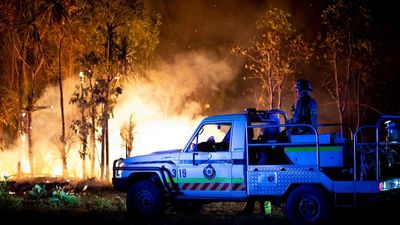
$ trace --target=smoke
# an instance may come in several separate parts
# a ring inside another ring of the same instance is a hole
[[[238,65],[229,58],[220,58],[211,52],[193,52],[174,55],[169,63],[163,62],[155,69],[148,72],[148,79],[139,79],[126,83],[123,87],[123,93],[118,99],[113,116],[109,122],[110,166],[113,160],[125,156],[124,144],[120,135],[120,130],[123,124],[127,123],[132,114],[136,124],[134,132],[133,155],[141,155],[160,150],[183,148],[190,136],[201,119],[207,115],[202,115],[205,106],[197,101],[199,94],[210,92],[219,92],[219,87],[232,80],[238,72]],[[59,90],[57,85],[46,89],[44,94],[36,104],[42,108],[33,113],[32,133],[33,137],[33,149],[35,157],[37,175],[62,175],[62,167],[61,154],[51,139],[61,135],[61,120]],[[0,158],[5,160],[0,169],[0,173],[11,174],[16,174],[17,162],[22,161],[22,172],[29,173],[27,144],[26,140],[15,147],[0,153]],[[66,130],[67,133],[73,132],[70,128],[71,121],[79,117],[76,106],[69,104],[69,100],[80,80],[71,78],[63,81]],[[82,177],[82,161],[79,155],[80,145],[77,136],[67,156],[68,170],[70,175],[76,177]],[[97,146],[96,168],[99,169],[100,146]]]
[[[36,105],[39,109],[32,113],[32,139],[36,168],[36,174],[41,175],[62,175],[62,168],[61,155],[56,146],[51,141],[52,138],[61,135],[61,118],[59,92],[58,85],[46,88],[42,97],[37,101]],[[28,157],[28,140],[26,134],[15,141],[15,145],[0,153],[0,157],[2,160],[0,167],[0,175],[4,174],[11,175],[16,175],[19,167],[22,173],[30,173]],[[71,96],[78,81],[74,79],[67,79],[63,81],[64,93],[64,103],[66,127],[66,131],[70,132],[69,126],[76,113],[76,109],[68,104],[70,95]],[[71,175],[80,176],[81,166],[78,166],[79,158],[78,143],[75,143],[70,151],[68,163]]]
[[[60,95],[58,86],[47,87],[44,95],[38,100],[37,105],[44,108],[33,113],[32,135],[34,144],[33,149],[36,160],[37,173],[42,174],[50,174],[55,173],[61,175],[62,171],[61,153],[52,140],[61,137],[61,118]],[[69,104],[69,100],[75,90],[75,86],[79,84],[79,80],[77,79],[70,78],[63,81],[64,102],[65,124],[65,130],[67,135],[73,132],[70,128],[71,121],[78,116],[76,107]],[[74,140],[66,140],[70,142],[73,141],[71,148],[68,155],[69,157],[67,162],[69,167],[70,174],[76,176],[81,175],[81,164],[77,162],[79,161],[79,147],[78,138],[75,136]]]
[[[171,63],[163,62],[158,69],[150,71],[148,75],[149,79],[137,80],[126,85],[115,112],[115,117],[110,121],[114,130],[113,137],[117,140],[116,134],[120,133],[116,129],[122,126],[123,122],[129,121],[130,116],[133,115],[136,119],[136,130],[134,144],[134,154],[137,155],[145,154],[157,150],[182,148],[192,133],[195,127],[204,115],[200,113],[204,111],[205,106],[196,101],[196,95],[206,92],[218,91],[221,84],[231,81],[237,75],[238,69],[229,58],[220,59],[216,55],[209,53],[192,52],[174,56]],[[116,149],[120,149],[122,145],[113,147]]]
[[[226,97],[221,89],[231,84],[238,85],[238,90],[234,89],[229,90],[237,99],[232,100],[224,112],[234,111],[238,108],[245,108],[250,97],[245,95],[239,85],[234,82],[242,64],[237,60],[242,60],[229,54],[229,48],[237,45],[245,47],[249,45],[255,29],[255,22],[270,5],[282,8],[295,8],[293,2],[276,0],[266,1],[234,1],[230,0],[212,1],[204,1],[200,0],[190,1],[179,0],[167,1],[153,0],[145,2],[151,11],[155,10],[161,13],[163,22],[158,53],[164,59],[157,68],[148,72],[148,79],[138,79],[125,84],[123,88],[123,94],[118,98],[113,117],[109,122],[109,132],[111,160],[125,156],[124,145],[120,136],[120,129],[123,124],[127,123],[133,114],[136,123],[133,155],[139,155],[146,154],[153,151],[183,147],[199,121],[209,112],[208,107],[216,109],[221,113]],[[44,108],[33,113],[33,145],[40,173],[50,173],[62,174],[60,154],[55,145],[51,143],[50,139],[61,134],[61,121],[58,86],[47,88],[45,93],[37,104]],[[64,81],[64,100],[66,120],[66,131],[71,132],[70,125],[73,118],[77,118],[77,108],[73,105],[67,104],[79,80],[70,78]],[[79,143],[78,140],[68,154],[68,166],[71,175],[80,176],[81,162],[79,155]],[[20,159],[27,160],[27,150],[20,145],[13,149],[8,149],[0,153],[0,158],[16,164]],[[296,21],[303,21],[304,14],[294,13]],[[96,165],[99,165],[99,148],[97,148]],[[4,169],[6,165],[1,165],[0,174]],[[318,1],[308,0],[313,4]],[[12,165],[12,172],[16,166]]]
[[[295,25],[301,30],[306,32],[308,36],[316,27],[320,18],[320,10],[325,1],[315,0],[298,1],[292,0],[255,0],[251,1],[233,0],[203,1],[205,0],[171,0],[167,1],[155,0],[145,1],[150,12],[159,12],[162,17],[161,36],[162,42],[160,42],[159,50],[161,54],[167,56],[179,52],[191,50],[202,50],[206,49],[225,54],[226,49],[236,45],[245,46],[249,45],[255,31],[255,22],[271,7],[276,7],[288,11],[292,14]]]

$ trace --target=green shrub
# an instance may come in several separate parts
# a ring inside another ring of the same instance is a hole
[[[56,187],[55,191],[54,189],[53,191],[49,201],[52,206],[56,206],[73,207],[78,207],[82,204],[81,203],[79,195],[77,195],[71,192],[65,192],[64,189],[60,187]]]
[[[33,199],[37,201],[37,202],[42,200],[46,198],[47,198],[47,192],[45,188],[45,185],[40,185],[36,184],[29,193],[29,196]]]
[[[11,195],[8,186],[8,181],[9,177],[7,176],[3,176],[4,179],[0,181],[0,211],[3,210],[7,211],[10,210],[18,210],[20,209],[22,205],[22,201],[21,198]]]

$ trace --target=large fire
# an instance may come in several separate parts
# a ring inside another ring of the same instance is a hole
[[[129,120],[132,115],[135,119],[134,139],[132,155],[141,155],[160,150],[177,149],[183,148],[198,122],[204,115],[199,114],[203,107],[213,107],[212,103],[204,105],[188,100],[187,96],[193,95],[201,88],[217,89],[219,83],[231,80],[236,73],[235,68],[226,60],[217,59],[208,55],[192,53],[175,57],[173,64],[163,64],[159,69],[149,72],[149,79],[143,80],[136,80],[125,84],[123,88],[123,94],[119,97],[117,106],[114,111],[114,117],[109,121],[110,167],[113,160],[125,156],[125,147],[120,135],[120,127]],[[50,142],[51,138],[61,132],[61,125],[58,87],[49,87],[38,103],[40,105],[49,106],[33,114],[33,148],[36,166],[36,175],[57,176],[62,176],[62,164],[60,154],[55,145]],[[26,142],[26,137],[22,136],[15,146],[0,153],[0,176],[6,175],[29,174],[30,172]],[[82,177],[82,160],[79,154],[80,144],[77,140],[67,155],[67,163],[69,176],[78,178]],[[64,80],[65,111],[67,124],[66,126],[69,130],[70,121],[77,116],[77,109],[68,103],[75,86],[80,82],[77,78]],[[96,173],[99,177],[100,151],[100,143],[96,150]],[[86,169],[89,170],[89,159],[86,159]]]

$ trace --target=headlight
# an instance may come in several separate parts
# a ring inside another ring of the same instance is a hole
[[[400,179],[397,178],[393,179],[387,180],[380,182],[379,187],[380,191],[385,191],[389,190],[396,189],[400,188]]]
[[[124,161],[121,157],[120,159],[115,160],[114,163],[114,177],[116,178],[120,178],[122,177],[122,173],[125,166]]]

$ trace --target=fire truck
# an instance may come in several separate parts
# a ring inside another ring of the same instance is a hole
[[[294,224],[320,224],[330,217],[332,209],[340,207],[357,207],[366,199],[390,193],[396,193],[400,186],[400,116],[382,115],[376,120],[376,124],[363,126],[354,131],[350,127],[343,124],[319,124],[317,129],[307,124],[288,124],[285,112],[278,110],[265,110],[247,109],[240,113],[209,116],[202,120],[186,144],[182,149],[156,152],[146,155],[118,159],[113,162],[113,188],[126,193],[126,201],[128,214],[142,217],[150,217],[162,215],[168,202],[191,213],[199,211],[204,204],[225,201],[242,202],[250,199],[270,201],[273,206],[282,207],[287,218]]]

